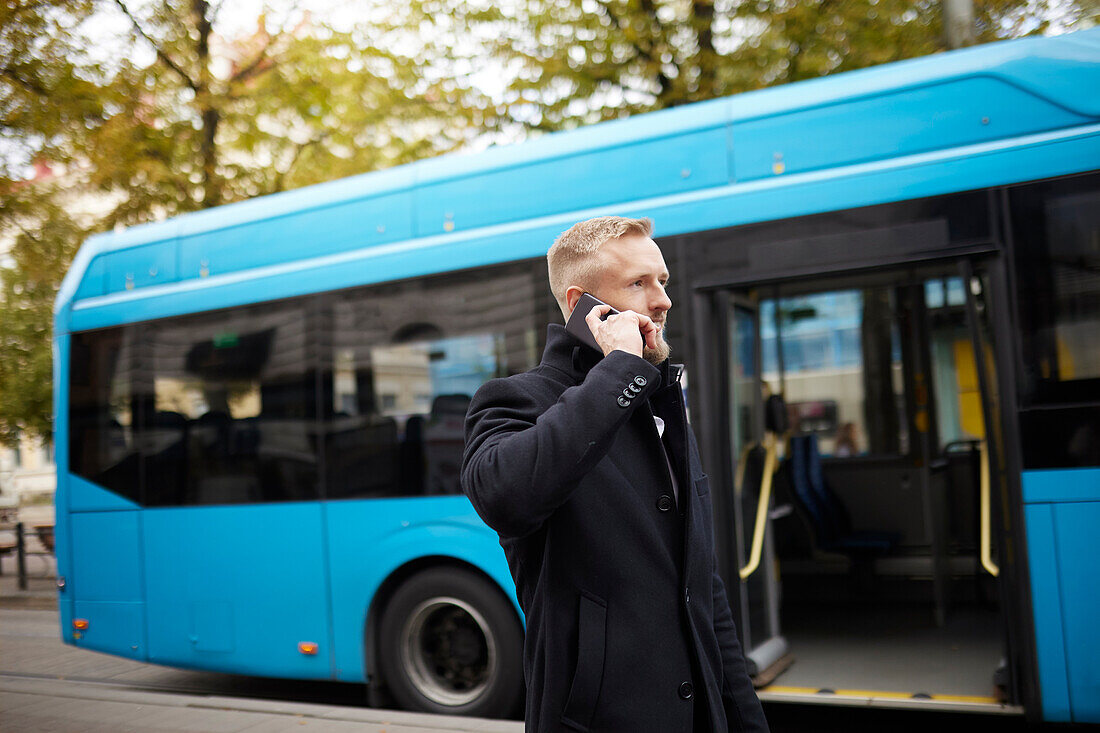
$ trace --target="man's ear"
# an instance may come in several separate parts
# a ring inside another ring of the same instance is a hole
[[[570,286],[566,291],[565,296],[568,312],[567,317],[571,314],[585,290],[579,286]]]

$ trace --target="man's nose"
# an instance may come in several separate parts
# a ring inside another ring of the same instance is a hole
[[[663,312],[669,310],[672,306],[672,301],[665,291],[661,289],[657,298],[651,304],[651,310]]]

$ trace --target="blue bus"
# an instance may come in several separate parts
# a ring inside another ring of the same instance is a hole
[[[163,665],[284,678],[365,682],[372,698],[416,710],[502,717],[522,710],[522,615],[497,537],[480,522],[458,486],[464,414],[471,395],[484,380],[525,371],[539,362],[547,323],[561,321],[547,284],[544,254],[556,235],[578,220],[603,213],[651,217],[672,276],[669,333],[713,490],[718,559],[755,683],[763,701],[994,712],[1048,721],[1100,721],[1100,582],[1100,152],[1100,30],[996,43],[613,121],[470,155],[452,155],[91,237],[80,250],[56,297],[54,352],[60,636],[70,645]]]

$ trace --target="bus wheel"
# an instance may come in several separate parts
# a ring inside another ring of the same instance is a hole
[[[385,609],[380,623],[379,658],[383,679],[398,702],[406,710],[485,717],[505,717],[520,708],[524,692],[522,666],[523,634],[514,610],[497,587],[480,575],[462,568],[438,567],[417,574],[400,586]]]

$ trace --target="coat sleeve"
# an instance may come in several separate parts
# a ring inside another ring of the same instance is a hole
[[[724,584],[717,570],[717,558],[712,576],[714,629],[722,652],[723,671],[722,699],[730,731],[765,732],[769,730],[760,702],[747,671],[742,648],[740,644]]]
[[[548,409],[524,386],[524,380],[512,378],[490,380],[478,390],[469,407],[465,423],[465,445],[461,478],[462,489],[482,519],[502,537],[522,537],[538,529],[555,509],[567,501],[581,478],[606,455],[619,428],[658,385],[661,373],[644,359],[617,349],[596,363],[581,384],[566,389]],[[631,384],[641,390],[622,406],[619,399]]]

